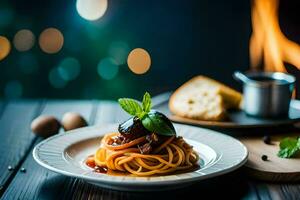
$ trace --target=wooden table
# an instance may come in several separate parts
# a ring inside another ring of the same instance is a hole
[[[193,197],[199,199],[208,195],[212,198],[216,197],[223,198],[228,197],[231,199],[300,199],[300,184],[275,184],[256,181],[251,179],[245,175],[242,168],[232,173],[208,180],[192,186],[174,191],[144,193],[132,192],[122,192],[104,189],[95,186],[78,179],[72,178],[57,174],[45,169],[37,164],[33,159],[32,152],[33,147],[43,139],[33,135],[30,129],[30,122],[36,117],[42,114],[53,115],[60,119],[66,111],[73,111],[81,114],[88,120],[89,125],[119,122],[126,119],[128,117],[119,107],[115,102],[93,100],[89,101],[77,100],[19,100],[17,101],[0,101],[0,195],[1,199],[93,199],[184,199],[190,199]],[[153,99],[154,103],[159,110],[163,110],[167,109],[166,104],[169,94],[166,93],[158,96]],[[13,166],[12,170],[8,170],[8,166]]]

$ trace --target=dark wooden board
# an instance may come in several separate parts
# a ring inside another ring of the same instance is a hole
[[[19,170],[14,178],[8,188],[3,195],[2,199],[42,199],[48,196],[55,195],[63,199],[65,198],[61,195],[68,194],[62,192],[67,191],[61,186],[66,186],[72,183],[72,180],[68,177],[58,175],[45,169],[40,166],[33,160],[32,156],[32,152],[30,151],[21,167],[25,167],[27,173],[23,173]],[[93,109],[97,109],[96,106],[96,102],[90,101],[51,101],[46,103],[41,114],[52,115],[60,119],[65,112],[71,111],[80,113],[88,122],[92,122],[95,114],[94,115]],[[56,187],[60,191],[45,191],[42,189],[49,187],[48,183],[57,178],[58,177],[60,181],[60,187]],[[35,144],[43,139],[39,137]],[[14,117],[18,120],[22,120],[22,118]],[[32,133],[29,137],[33,137]],[[20,186],[23,188],[20,191]]]
[[[269,192],[271,199],[286,199],[291,200],[295,199],[296,200],[300,199],[300,184],[270,184],[272,183],[266,185],[266,186]],[[264,194],[260,194],[261,196]]]
[[[114,191],[107,190],[90,184],[78,179],[71,179],[70,182],[69,187],[65,190],[60,192],[63,193],[65,197],[66,196],[71,199],[79,199],[77,200],[84,199],[119,199],[123,196],[122,193]],[[94,123],[95,124],[99,125],[107,123],[115,123],[123,116],[126,120],[127,115],[124,116],[124,113],[120,113],[119,107],[115,102],[107,101],[101,101],[98,105],[97,107],[97,111],[95,116]],[[64,199],[62,198],[54,198],[57,199]],[[58,189],[54,189],[54,191],[56,190]]]
[[[0,119],[5,108],[6,102],[5,102],[2,100],[0,100]]]
[[[25,173],[18,172],[9,188],[2,197],[5,199],[10,198],[14,199],[18,198],[35,199],[63,199],[72,197],[87,197],[87,195],[98,196],[103,193],[107,193],[111,195],[121,196],[115,192],[113,193],[108,191],[91,185],[85,182],[75,179],[56,174],[45,169],[38,165],[33,159],[30,153],[22,166],[23,167],[29,170]],[[97,124],[112,123],[116,123],[126,119],[129,117],[115,102],[105,101],[93,105],[93,109],[84,108],[82,104],[87,102],[61,102],[51,101],[46,104],[41,114],[53,115],[60,119],[63,113],[67,111],[75,111],[81,113],[87,119],[89,119],[90,125]],[[16,190],[18,185],[24,185],[24,189],[21,191]],[[29,188],[36,188],[39,192],[31,193]],[[47,188],[48,192],[47,193],[52,195],[45,196],[44,188]],[[40,137],[35,144],[41,141]],[[89,192],[87,194],[86,192],[87,187]]]
[[[1,154],[0,159],[0,188],[2,188],[2,192],[6,188],[10,180],[15,173],[15,170],[8,171],[8,166],[18,169],[21,163],[24,158],[28,153],[31,148],[31,145],[35,138],[30,129],[30,124],[33,118],[34,118],[39,114],[41,107],[42,103],[38,101],[13,101],[6,104],[5,108],[2,112],[2,116],[0,120],[0,125],[1,129],[0,136],[0,150]],[[2,193],[0,190],[0,194]]]
[[[18,172],[12,183],[3,197],[5,199],[19,199],[17,198],[26,199],[154,199],[167,199],[171,197],[173,199],[187,197],[191,197],[198,193],[200,188],[204,188],[200,192],[205,194],[212,193],[211,189],[228,190],[234,193],[234,187],[228,188],[224,187],[224,181],[229,179],[225,177],[219,178],[207,185],[208,181],[199,186],[194,186],[188,189],[182,189],[171,193],[167,192],[148,193],[144,194],[145,193],[119,192],[100,188],[80,180],[71,178],[56,174],[44,169],[35,163],[31,155],[29,155],[23,166],[27,169],[26,173]],[[98,124],[119,122],[126,119],[129,116],[123,112],[116,103],[104,102],[99,104],[94,122]],[[243,192],[247,190],[245,179],[235,178],[240,176],[234,176],[237,184],[243,183]],[[47,106],[43,112],[49,113],[46,108],[56,111],[56,106],[52,107]],[[241,197],[243,194],[239,192],[232,195],[234,197]],[[21,192],[18,188],[19,185],[23,185]],[[217,192],[212,196],[217,197]],[[35,188],[33,193],[32,188]],[[186,195],[187,191],[189,195]]]
[[[147,193],[121,192],[103,189],[80,180],[71,178],[53,173],[39,166],[33,159],[30,150],[26,156],[20,161],[23,167],[27,169],[26,173],[22,173],[18,170],[1,199],[62,199],[153,199],[189,199],[197,197],[205,197],[209,194],[212,199],[219,198],[231,197],[231,199],[297,199],[300,195],[300,184],[271,184],[262,182],[258,182],[254,180],[250,181],[243,172],[242,170],[201,183],[187,188],[174,191]],[[95,101],[91,102],[87,101],[48,101],[42,112],[46,114],[53,114],[60,117],[63,112],[77,109],[78,112],[83,113],[91,124],[100,124],[118,122],[124,120],[128,117],[119,107],[117,104],[109,101],[103,101],[99,103]],[[162,111],[168,109],[161,103],[166,96],[159,100],[156,108]],[[31,147],[42,139],[39,139],[30,145]],[[1,132],[3,130],[0,126]]]
[[[271,138],[272,144],[265,144],[263,141],[261,136],[241,137],[238,138],[247,148],[249,152],[248,162],[245,165],[245,172],[256,179],[273,182],[300,182],[300,158],[293,158],[287,159],[278,157],[277,154],[279,150],[279,143],[283,138],[288,137],[296,137],[300,135],[300,133],[291,133],[285,132],[282,134],[272,135]],[[262,155],[268,155],[268,161],[263,161],[261,158]]]

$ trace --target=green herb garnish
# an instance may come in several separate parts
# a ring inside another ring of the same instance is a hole
[[[161,135],[170,136],[176,135],[175,129],[172,124],[170,120],[164,115],[154,110],[151,110],[150,112],[146,114],[142,120],[142,123],[144,127],[148,130],[152,132],[157,133]]]
[[[151,110],[152,103],[151,102],[151,98],[150,93],[146,92],[143,97],[142,103],[141,104],[136,100],[128,98],[120,98],[118,101],[123,110],[130,114],[130,115],[138,117],[141,121],[143,125],[147,130],[161,135],[170,136],[176,135],[176,131],[171,122],[166,116],[161,113],[154,110]]]
[[[146,92],[143,97],[142,103],[143,109],[143,110],[145,113],[149,113],[151,109],[152,104],[151,99],[151,97],[149,93],[147,92]]]
[[[281,140],[279,145],[280,149],[277,155],[282,158],[289,158],[294,157],[299,151],[300,153],[300,138],[292,138],[288,137]]]
[[[138,101],[130,98],[122,98],[118,99],[118,101],[123,110],[127,112],[129,114],[133,116],[137,116],[140,119],[142,119],[146,114],[150,112],[151,106],[151,97],[149,93],[147,91],[144,95],[142,103],[142,107]]]

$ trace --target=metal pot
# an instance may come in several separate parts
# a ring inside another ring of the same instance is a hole
[[[258,117],[273,118],[284,117],[288,116],[290,103],[295,81],[295,77],[291,75],[286,73],[276,72],[249,72],[244,74],[240,72],[235,72],[234,75],[235,78],[243,82],[243,110],[249,115]]]

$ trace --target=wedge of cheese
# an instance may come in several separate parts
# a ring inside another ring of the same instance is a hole
[[[225,119],[226,115],[226,109],[236,109],[240,108],[241,103],[242,99],[242,94],[227,86],[219,82],[204,76],[196,76],[184,84],[173,93],[170,99],[169,104],[170,111],[179,116],[195,119],[213,121],[220,121]]]

